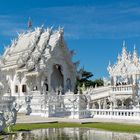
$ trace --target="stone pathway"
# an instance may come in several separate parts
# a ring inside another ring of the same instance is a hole
[[[62,118],[56,118],[58,117],[52,118],[48,118],[37,116],[27,116],[21,115],[23,116],[19,115],[21,116],[17,116],[17,124],[20,123],[51,123],[60,122],[64,122],[79,123],[87,123],[102,122],[111,122],[116,123],[131,124],[136,124],[140,125],[140,121],[132,120],[115,119],[110,119],[98,118],[94,118],[78,119]]]

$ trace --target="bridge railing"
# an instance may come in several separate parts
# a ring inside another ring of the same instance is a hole
[[[96,118],[96,117],[99,118],[97,117],[102,118],[115,118],[126,119],[130,119],[128,118],[133,119],[140,119],[140,109],[134,110],[126,110],[112,109],[90,109],[90,111],[92,115],[92,116]]]
[[[133,86],[131,85],[122,85],[120,86],[113,86],[112,89],[115,93],[116,90],[117,92],[120,91],[120,92],[123,91],[132,91],[133,90]]]

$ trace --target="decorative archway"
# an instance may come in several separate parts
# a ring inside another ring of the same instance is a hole
[[[131,109],[132,108],[131,103],[134,101],[130,98],[127,98],[124,102],[124,107],[125,105],[126,109]]]
[[[92,108],[95,109],[99,109],[99,105],[98,102],[94,102]]]
[[[118,109],[122,108],[122,101],[119,99],[117,99],[117,107]]]
[[[51,75],[51,89],[55,91],[59,90],[63,90],[64,86],[64,78],[62,73],[62,69],[61,65],[55,64],[53,67],[53,71]]]

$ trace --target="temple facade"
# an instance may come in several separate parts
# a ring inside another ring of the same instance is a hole
[[[5,51],[0,60],[0,81],[1,79],[0,88],[0,92],[3,97],[8,97],[15,98],[15,102],[21,106],[21,107],[18,113],[29,115],[39,115],[45,117],[61,117],[68,116],[74,118],[81,118],[89,116],[89,113],[82,114],[84,113],[78,114],[79,110],[86,110],[87,105],[85,96],[79,94],[75,95],[74,92],[77,72],[76,70],[79,62],[72,63],[72,58],[74,54],[74,51],[69,51],[64,40],[64,33],[62,27],[56,30],[52,30],[51,28],[44,29],[44,26],[39,28],[31,29],[24,33],[20,33],[16,39],[11,42],[11,45],[5,48]]]
[[[32,91],[39,91],[40,94],[46,93],[47,91],[51,91],[62,92],[63,95],[67,91],[73,91],[75,87],[76,75],[76,65],[72,61],[73,51],[69,51],[65,43],[63,35],[63,29],[59,28],[58,30],[54,31],[49,28],[45,29],[42,27],[40,28],[35,28],[35,30],[30,30],[26,32],[19,34],[17,38],[6,48],[4,53],[1,58],[0,68],[1,72],[1,81],[4,88],[3,93],[8,95],[15,96],[23,96],[27,94]]]
[[[106,116],[106,117],[114,115],[116,117],[122,116],[124,117],[126,116],[130,118],[133,117],[140,120],[140,59],[135,48],[133,52],[129,53],[126,48],[125,41],[123,44],[122,49],[122,53],[118,55],[118,61],[113,65],[109,64],[107,68],[109,75],[109,80],[104,80],[104,87],[98,87],[94,88],[92,87],[88,88],[83,85],[82,92],[78,86],[78,92],[76,95],[74,92],[77,74],[80,75],[77,71],[78,62],[73,63],[72,58],[74,54],[74,51],[69,51],[64,40],[64,32],[62,28],[55,30],[51,28],[38,27],[19,34],[17,38],[10,43],[12,44],[5,48],[5,52],[0,59],[0,90],[1,96],[9,102],[9,98],[13,98],[17,105],[18,103],[21,107],[18,112],[23,114],[30,115],[39,115],[43,117],[57,117],[82,118],[101,116],[101,117]],[[1,108],[4,108],[5,104],[3,104]]]

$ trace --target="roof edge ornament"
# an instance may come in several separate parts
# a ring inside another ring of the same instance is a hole
[[[59,25],[58,30],[58,32],[61,34],[65,33],[64,32],[64,27],[60,27]]]
[[[109,63],[107,69],[107,70],[111,76],[112,70],[110,59],[109,61]]]
[[[126,48],[126,44],[124,40],[123,42],[122,52],[122,56],[121,56],[123,61],[126,61],[124,60],[128,59],[128,54]]]
[[[137,50],[136,49],[136,45],[134,44],[133,59],[133,61],[136,65],[137,64],[139,60],[138,57]]]
[[[121,57],[119,53],[118,55],[118,62],[122,61],[121,60]]]
[[[126,47],[126,43],[124,39],[123,42],[123,47]]]

